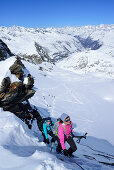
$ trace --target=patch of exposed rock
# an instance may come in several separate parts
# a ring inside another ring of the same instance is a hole
[[[11,56],[13,56],[13,55],[7,45],[0,39],[0,61],[4,60]]]

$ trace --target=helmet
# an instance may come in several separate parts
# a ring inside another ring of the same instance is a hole
[[[51,118],[50,117],[46,117],[48,118],[46,119],[51,121]]]

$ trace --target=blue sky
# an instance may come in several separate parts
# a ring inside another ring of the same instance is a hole
[[[74,26],[90,25],[109,24],[114,24],[114,0],[0,0],[0,26],[10,26],[15,25],[27,27],[55,27]]]

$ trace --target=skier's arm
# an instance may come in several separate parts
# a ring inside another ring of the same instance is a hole
[[[54,126],[54,122],[52,121],[51,120],[51,125]]]
[[[47,139],[48,139],[47,128],[46,130],[46,125],[47,124],[43,123],[43,131],[46,138]]]
[[[71,131],[73,135],[73,133],[72,122],[71,120]]]
[[[72,124],[72,120],[70,123],[71,123],[71,137],[74,137]]]
[[[64,129],[61,125],[58,130],[58,133],[61,145],[63,150],[66,149],[64,139]]]

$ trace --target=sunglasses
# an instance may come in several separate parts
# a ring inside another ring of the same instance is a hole
[[[52,122],[49,120],[47,120],[47,122]]]
[[[70,117],[69,119],[65,120],[65,122],[66,122],[70,121]]]

